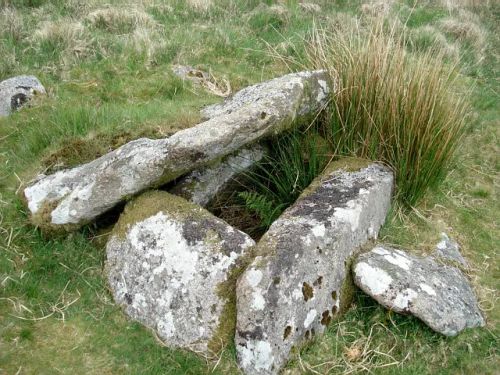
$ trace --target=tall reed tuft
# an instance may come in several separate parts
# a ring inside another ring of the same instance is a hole
[[[414,206],[430,187],[436,186],[446,174],[455,151],[464,132],[467,107],[464,101],[453,92],[457,75],[454,67],[445,64],[442,54],[434,50],[416,55],[408,53],[405,49],[405,40],[379,24],[368,31],[350,30],[327,31],[315,29],[308,45],[308,59],[317,68],[327,69],[339,86],[337,92],[332,98],[324,126],[336,155],[350,155],[384,162],[392,168],[395,174],[397,199],[406,206]]]

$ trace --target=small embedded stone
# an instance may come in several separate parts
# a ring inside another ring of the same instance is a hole
[[[33,76],[22,75],[10,78],[0,82],[0,117],[9,115],[10,113],[19,109],[29,102],[35,95],[47,94],[45,88],[37,78]]]

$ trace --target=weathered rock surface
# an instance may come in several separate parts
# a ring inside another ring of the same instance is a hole
[[[252,89],[248,104],[242,96],[237,96],[238,105],[231,104],[236,97],[222,106],[233,109],[229,112],[223,110],[217,116],[194,127],[180,131],[169,138],[156,140],[140,139],[131,142],[91,162],[72,169],[60,171],[52,175],[41,175],[24,190],[24,196],[31,214],[33,223],[46,230],[73,230],[91,221],[123,200],[148,188],[158,186],[221,157],[228,155],[248,144],[252,143],[261,138],[278,133],[292,126],[294,120],[304,115],[313,113],[325,105],[329,90],[326,71],[316,71],[290,74],[278,79],[279,85],[273,80],[259,85],[260,90]]]
[[[437,257],[454,262],[456,262],[464,267],[468,266],[467,262],[460,252],[460,248],[458,243],[454,240],[450,239],[446,233],[441,233],[441,241],[436,245],[435,254]]]
[[[263,158],[265,154],[264,147],[257,145],[253,147],[241,150],[237,154],[229,156],[221,162],[215,165],[193,171],[179,181],[170,191],[171,193],[182,197],[203,207],[207,206],[210,201],[223,189],[225,185],[238,175],[250,168]]]
[[[462,272],[457,268],[439,264],[431,257],[418,257],[384,245],[376,247],[369,252],[361,255],[356,259],[353,269],[355,283],[364,291],[385,307],[400,313],[413,314],[434,330],[448,336],[454,336],[464,329],[483,326],[485,323],[478,306],[477,300],[468,280]]]
[[[360,245],[369,239],[376,237],[389,209],[393,182],[392,172],[380,165],[364,163],[363,167],[352,172],[341,170],[335,165],[328,168],[322,176],[314,181],[293,206],[289,208],[273,224],[257,245],[255,259],[238,280],[237,289],[237,326],[235,338],[239,365],[246,374],[276,374],[285,363],[293,346],[297,346],[312,335],[322,333],[338,311],[345,308],[346,290],[345,285],[348,272],[346,262]]]
[[[211,119],[223,115],[227,115],[248,108],[260,108],[265,113],[267,108],[277,104],[281,106],[286,106],[287,96],[283,89],[290,86],[290,84],[297,85],[294,89],[306,100],[302,104],[300,100],[294,102],[298,105],[297,114],[300,115],[311,113],[310,102],[313,101],[314,105],[314,110],[325,104],[329,93],[336,90],[330,87],[330,83],[325,72],[317,71],[313,73],[315,78],[314,82],[309,82],[302,80],[312,73],[304,72],[290,74],[247,87],[237,92],[227,100],[222,103],[208,106],[201,110],[201,114],[204,119]],[[307,91],[312,90],[308,95],[304,95],[303,90]],[[289,80],[294,76],[293,83]]]
[[[13,111],[17,110],[29,101],[34,95],[46,93],[45,88],[37,78],[33,76],[22,75],[22,76],[13,77],[0,82],[0,116],[8,116]]]
[[[255,243],[249,236],[235,229],[197,205],[165,192],[148,192],[128,204],[107,244],[106,272],[115,301],[123,306],[127,315],[153,329],[168,346],[185,348],[210,354],[211,345],[220,345],[219,340],[229,339],[221,335],[220,328],[225,322],[224,313],[227,301],[221,291],[228,286],[228,278],[240,260]]]

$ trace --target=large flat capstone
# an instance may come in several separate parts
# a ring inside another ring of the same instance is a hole
[[[230,278],[232,272],[241,266],[241,259],[255,243],[249,236],[235,229],[197,205],[165,192],[148,192],[129,203],[114,229],[106,248],[107,259],[105,266],[109,282],[115,301],[124,307],[125,313],[132,318],[155,330],[157,334],[168,346],[185,348],[208,354],[230,339],[233,331],[224,329],[231,317],[225,317],[228,291],[234,292],[235,280]]]
[[[352,171],[339,170],[337,165],[333,165],[304,192],[294,205],[285,211],[258,243],[256,250],[257,257],[240,277],[237,286],[237,326],[235,340],[239,365],[246,374],[276,374],[288,359],[291,349],[313,335],[322,333],[343,306],[346,279],[348,272],[346,262],[360,245],[369,239],[376,237],[389,209],[393,182],[392,173],[384,166],[364,162],[364,166],[356,168]]]
[[[294,120],[314,113],[322,108],[327,101],[329,92],[327,73],[323,71],[293,73],[259,85],[259,101],[254,93],[251,101],[238,100],[235,104],[231,104],[235,99],[229,99],[225,106],[231,106],[231,111],[226,110],[198,125],[181,131],[166,139],[137,139],[91,162],[75,168],[61,171],[47,176],[41,175],[24,190],[24,195],[33,223],[46,230],[74,230],[98,217],[121,201],[146,189],[158,186],[231,153],[261,138],[278,133],[291,127]]]
[[[233,179],[253,166],[264,157],[266,151],[264,147],[260,145],[256,145],[250,148],[246,148],[241,150],[234,155],[230,155],[222,161],[213,165],[192,171],[181,179],[170,191],[171,193],[182,197],[205,208],[213,198]]]
[[[17,110],[28,102],[34,95],[41,94],[45,94],[46,92],[45,88],[37,78],[33,76],[22,75],[10,78],[0,82],[0,117],[9,115],[13,111]]]
[[[454,336],[464,329],[483,326],[485,322],[478,306],[477,300],[468,280],[460,270],[454,267],[439,264],[431,257],[418,257],[385,245],[379,245],[369,252],[361,255],[356,259],[353,270],[356,285],[382,305],[396,312],[414,315],[434,330],[448,336]]]

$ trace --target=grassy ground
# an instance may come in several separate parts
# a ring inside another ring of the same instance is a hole
[[[92,227],[59,239],[47,239],[28,224],[26,211],[16,194],[20,185],[38,172],[77,165],[139,136],[161,137],[198,122],[198,108],[221,99],[172,75],[171,64],[190,64],[229,81],[234,90],[287,71],[285,61],[274,58],[269,47],[294,60],[303,58],[302,44],[313,22],[351,27],[359,15],[361,24],[385,11],[372,3],[341,1],[316,1],[323,9],[317,14],[293,1],[275,6],[269,1],[208,1],[147,1],[126,3],[122,1],[88,1],[0,0],[0,80],[16,74],[35,74],[50,91],[35,107],[23,110],[0,122],[0,374],[122,374],[174,374],[237,373],[232,345],[225,349],[219,362],[209,362],[189,352],[163,348],[151,332],[125,318],[120,309],[113,305],[102,271],[104,256],[102,244]],[[419,374],[495,373],[500,366],[498,355],[499,315],[498,300],[499,196],[499,106],[498,65],[500,8],[494,4],[475,6],[473,1],[452,2],[402,1],[387,9],[387,18],[400,21],[400,30],[408,35],[408,49],[416,53],[437,46],[447,54],[450,62],[459,61],[462,86],[471,89],[472,110],[466,135],[451,173],[437,191],[429,192],[411,213],[393,212],[381,235],[383,240],[428,254],[443,230],[458,240],[472,266],[469,272],[488,320],[487,328],[466,332],[452,339],[435,334],[417,320],[387,312],[359,292],[353,309],[321,336],[295,354],[285,373],[350,373],[361,372]]]

